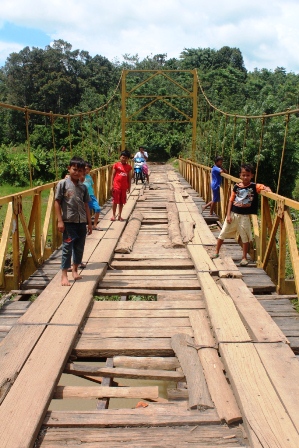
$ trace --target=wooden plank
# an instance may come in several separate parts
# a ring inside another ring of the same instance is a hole
[[[23,324],[46,323],[49,322],[53,315],[60,305],[68,293],[71,287],[66,286],[62,288],[61,285],[61,272],[58,272],[54,278],[51,282],[51,284],[46,287],[39,296],[32,304],[25,314],[19,319],[19,323]]]
[[[168,370],[172,370],[177,368],[181,366],[180,365],[176,357],[170,357],[166,358],[160,357],[137,357],[119,356],[115,356],[113,359],[114,366],[117,367],[140,368],[145,369],[153,369]]]
[[[0,408],[0,421],[1,447],[13,448],[23,446],[33,446],[34,442],[48,406],[51,400],[52,393],[62,371],[62,367],[69,355],[70,350],[77,333],[76,327],[70,326],[61,327],[53,326],[46,328],[32,352],[28,360],[17,377],[6,398],[3,402]]]
[[[89,318],[115,318],[113,319],[122,318],[180,318],[189,317],[189,309],[182,308],[180,309],[149,309],[151,308],[143,309],[120,309],[122,308],[114,309],[98,309],[93,307],[89,315]]]
[[[39,325],[19,325],[16,327],[12,328],[0,345],[0,358],[1,362],[0,377],[0,403],[3,401],[7,393],[13,384],[36,343],[45,329],[45,326]]]
[[[73,349],[73,355],[80,357],[111,357],[116,355],[139,356],[174,356],[174,354],[170,344],[170,338],[130,338],[126,339],[116,338],[104,338],[100,339],[95,335],[82,335]]]
[[[171,269],[178,267],[181,269],[189,269],[190,267],[194,267],[193,262],[189,258],[185,258],[184,261],[177,259],[167,258],[159,260],[158,265],[157,262],[152,260],[147,260],[145,261],[141,259],[139,260],[125,260],[117,259],[119,260],[114,259],[111,263],[111,268],[122,269],[152,269],[161,269],[162,267]]]
[[[215,410],[206,410],[205,412],[193,411],[177,412],[173,414],[166,414],[164,410],[158,414],[156,409],[152,410],[152,407],[148,406],[149,408],[128,410],[110,410],[70,412],[56,411],[48,412],[44,421],[44,424],[49,427],[99,427],[110,427],[131,426],[129,427],[168,426],[197,425],[206,424],[219,424],[220,420]]]
[[[210,325],[206,316],[206,312],[202,310],[190,312],[190,320],[194,333],[195,344],[202,348],[198,350],[198,355],[200,360],[211,397],[216,406],[217,412],[221,420],[225,420],[229,424],[241,420],[242,416],[231,389],[224,374],[224,368],[222,363],[215,348],[215,341],[211,333]]]
[[[69,287],[57,288],[57,294],[59,298],[59,305],[63,301],[58,310],[51,306],[51,297],[54,302],[52,294],[56,295],[55,291],[47,291],[49,300],[45,301],[49,307],[45,315],[40,306],[31,314],[29,319],[36,322],[41,316],[49,317],[56,311],[51,321],[52,325],[47,327],[22,370],[10,391],[0,410],[4,415],[0,423],[0,433],[4,427],[6,436],[3,442],[3,446],[30,446],[35,439],[45,412],[51,399],[51,394],[61,373],[65,361],[69,355],[78,330],[93,298],[93,292],[97,282],[107,268],[95,261],[90,269],[86,267],[85,281],[75,282]],[[18,431],[18,437],[14,437],[16,423],[22,425],[22,431]],[[23,399],[17,408],[15,404],[21,395]],[[92,255],[98,255],[100,243]],[[33,309],[33,304],[23,317]],[[28,417],[30,423],[25,423]],[[58,326],[53,325],[55,322]]]
[[[187,247],[188,251],[193,262],[196,270],[199,271],[209,272],[210,271],[217,271],[216,267],[210,257],[205,250],[203,246],[199,245],[196,246],[188,242]]]
[[[160,271],[160,276],[150,275],[146,275],[146,280],[147,284],[151,285],[151,283],[159,278],[159,282],[161,281],[166,283],[175,282],[179,280],[182,280],[186,282],[190,280],[197,281],[196,272],[189,274],[183,272],[177,275],[175,274],[171,274],[167,275]],[[110,274],[105,276],[105,281],[110,282],[114,282],[115,286],[119,284],[119,282],[123,283],[126,282],[133,285],[139,284],[144,282],[144,278],[140,278],[143,276],[134,276],[123,274],[118,274],[110,275]]]
[[[281,341],[288,342],[286,337],[255,297],[246,286],[242,280],[238,279],[221,279],[221,283],[234,302],[242,319],[254,341],[261,342],[277,342]]]
[[[160,327],[162,328],[166,326],[171,327],[186,327],[190,326],[190,322],[188,317],[180,317],[172,318],[159,317],[145,318],[147,317],[132,318],[95,318],[88,319],[86,323],[86,327],[93,328],[93,327],[102,328],[142,328],[151,327],[155,328]]]
[[[200,287],[197,279],[188,279],[187,284],[184,279],[174,280],[159,280],[159,282],[156,280],[144,280],[141,282],[137,280],[135,281],[120,281],[106,280],[104,279],[99,285],[100,288],[110,288],[108,287],[123,289],[127,289],[128,287],[138,289],[138,287],[144,290],[148,289],[149,290],[153,289],[157,290],[170,289],[180,289],[184,290],[195,289],[200,289]]]
[[[186,334],[192,337],[194,333],[190,327],[172,327],[168,328],[162,327],[156,327],[152,328],[148,327],[122,328],[99,328],[97,324],[90,325],[86,324],[82,331],[82,334],[87,334],[91,333],[99,335],[97,337],[105,338],[109,337],[118,338],[135,338],[139,337],[154,338],[168,338],[179,332]]]
[[[275,391],[256,351],[255,347],[250,343],[220,343],[220,352],[225,364],[226,370],[245,419],[250,439],[252,438],[252,433],[257,437],[261,445],[268,448],[279,447],[283,448],[290,447],[295,448],[299,446],[299,435]]]
[[[140,270],[134,269],[135,270],[129,269],[107,271],[105,279],[111,278],[116,280],[120,277],[124,278],[124,277],[128,278],[133,277],[133,279],[137,277],[144,277],[148,278],[155,277],[167,277],[176,276],[177,278],[185,276],[192,276],[196,277],[196,271],[193,269],[183,269],[185,270],[177,269],[165,269],[157,271],[150,270],[144,269]]]
[[[203,372],[203,370],[198,357],[196,348],[193,345],[193,341],[189,336],[182,334],[176,334],[171,339],[171,345],[179,361],[185,376],[188,388],[189,401],[189,409],[193,409],[206,410],[214,407],[209,393]]]
[[[96,261],[100,263],[110,263],[113,257],[114,250],[117,244],[117,239],[105,239],[101,240],[99,244],[98,243],[99,252],[97,252],[97,257]],[[91,262],[94,260],[90,260]]]
[[[222,278],[228,277],[237,278],[242,278],[242,274],[233,261],[230,257],[226,257],[222,258],[215,259],[213,260],[215,265],[219,272],[219,277]]]
[[[159,394],[158,386],[130,387],[116,387],[94,386],[83,387],[77,386],[57,386],[53,398],[55,399],[78,398],[86,399],[103,398],[138,398],[147,400],[156,399],[158,398]]]
[[[195,426],[160,427],[126,428],[76,428],[76,431],[70,428],[48,428],[41,441],[41,448],[59,446],[76,446],[82,444],[82,446],[89,448],[106,447],[113,448],[121,446],[136,448],[147,446],[152,447],[175,447],[179,441],[179,446],[183,448],[194,446],[206,448],[216,447],[225,448],[231,447],[240,448],[241,444],[244,446],[242,433],[240,428],[229,428],[225,425],[200,425],[199,427]]]
[[[298,412],[299,410],[299,387],[298,383],[299,373],[299,363],[291,349],[286,344],[280,343],[273,343],[269,344],[254,344],[257,351],[270,379],[286,410],[298,432],[299,432]]]
[[[202,307],[202,301],[198,299],[199,300],[188,300],[184,301],[180,300],[173,300],[170,302],[146,301],[145,300],[139,301],[127,301],[123,302],[117,301],[96,301],[93,303],[92,310],[98,310],[96,311],[105,310],[116,310],[120,309],[127,310],[134,310],[132,309],[141,310],[165,310],[186,309],[188,310],[193,309],[197,309]]]
[[[217,285],[209,273],[200,273],[199,271],[198,276],[204,295],[207,308],[217,341],[237,342],[238,341],[243,342],[250,341],[251,339],[242,322],[231,298],[221,289]]]
[[[173,257],[174,260],[184,260],[188,260],[188,254],[185,252],[178,252],[182,249],[168,249],[167,251],[161,252],[154,252],[148,253],[138,252],[138,253],[134,251],[130,254],[114,254],[114,260],[138,261],[147,260],[155,260],[159,259],[159,265],[161,260],[167,260]],[[185,261],[181,262],[181,264],[185,264]],[[147,262],[147,267],[150,266]]]
[[[190,290],[186,294],[185,291],[174,291],[172,294],[171,290],[163,292],[159,291],[157,294],[157,300],[160,301],[172,301],[177,300],[179,297],[182,303],[187,302],[191,300],[196,301],[198,304],[198,308],[205,308],[205,304],[203,299],[202,296],[202,290],[198,290],[194,291]]]
[[[93,293],[98,281],[101,279],[105,272],[107,266],[100,263],[92,263],[93,269],[86,267],[84,274],[84,280],[75,282],[74,286],[64,300],[56,312],[51,321],[51,324],[64,324],[81,325],[82,321],[91,305],[93,302]]]
[[[172,371],[152,369],[148,369],[117,367],[94,367],[82,365],[72,364],[68,364],[64,371],[67,373],[76,374],[80,374],[84,373],[85,375],[106,377],[113,378],[123,378],[142,379],[153,380],[174,381],[179,382],[185,379],[184,375],[178,371]]]
[[[129,287],[127,288],[99,288],[95,290],[95,295],[104,296],[121,296],[125,295],[129,296],[140,295],[146,296],[150,295],[151,296],[155,295],[161,297],[167,295],[170,300],[172,296],[176,301],[178,297],[182,297],[183,301],[185,295],[189,298],[186,300],[195,299],[198,297],[194,294],[201,295],[201,291],[197,289],[195,290],[188,290],[188,293],[185,294],[185,290],[184,289],[172,291],[171,289],[165,291],[153,288],[154,289],[141,289],[137,287]]]

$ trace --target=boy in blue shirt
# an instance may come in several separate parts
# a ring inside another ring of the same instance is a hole
[[[88,191],[90,198],[90,200],[88,204],[90,211],[94,209],[94,221],[92,229],[100,231],[102,229],[98,228],[97,228],[100,212],[100,207],[98,202],[95,196],[93,188],[94,183],[92,178],[90,174],[89,174],[92,167],[91,163],[86,162],[85,169],[85,178],[83,183],[87,186]]]
[[[220,188],[222,180],[221,178],[221,174],[222,172],[227,173],[227,169],[226,171],[222,166],[223,162],[223,157],[218,155],[215,159],[214,164],[211,171],[211,182],[212,196],[212,200],[202,207],[202,211],[203,211],[208,207],[210,207],[210,215],[213,215],[214,209],[217,202],[220,202]]]

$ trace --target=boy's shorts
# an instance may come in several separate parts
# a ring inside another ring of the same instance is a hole
[[[148,175],[148,168],[147,164],[143,164],[142,169],[143,172],[147,175]]]
[[[119,204],[124,205],[126,202],[126,190],[124,189],[113,189],[113,193],[112,195],[113,199],[113,203],[115,204]]]
[[[91,199],[88,203],[88,205],[90,210],[94,210],[95,213],[100,213],[101,208],[100,207],[96,198],[94,195],[90,195],[90,199]]]
[[[212,190],[212,201],[215,202],[220,202],[220,188],[216,188],[218,189]]]
[[[252,241],[252,235],[251,228],[250,215],[246,215],[238,214],[231,212],[232,221],[229,225],[226,218],[223,227],[220,233],[218,238],[222,240],[228,238],[232,238],[236,237],[237,232],[239,234],[242,240],[242,243],[246,243]]]

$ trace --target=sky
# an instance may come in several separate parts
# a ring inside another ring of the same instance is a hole
[[[163,53],[167,53],[167,58],[179,58],[181,52],[186,48],[212,48],[217,50],[224,46],[236,47],[241,50],[246,68],[250,71],[265,68],[273,70],[277,67],[283,67],[289,72],[299,73],[299,41],[298,32],[299,0],[158,0],[21,0],[1,0],[0,21],[0,66],[3,66],[10,53],[21,51],[25,46],[44,48],[56,39],[63,39],[72,45],[73,50],[77,49],[88,51],[91,56],[98,54],[107,57],[110,61],[117,60],[122,61],[123,54],[138,55],[141,60],[147,56]]]

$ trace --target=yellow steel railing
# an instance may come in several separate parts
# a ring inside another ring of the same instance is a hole
[[[27,279],[61,244],[61,234],[57,230],[57,221],[54,210],[55,193],[55,189],[57,182],[53,182],[18,193],[0,198],[0,207],[6,209],[0,243],[0,290],[9,291],[12,289],[18,289],[23,281]],[[112,171],[112,165],[108,165],[92,170],[91,174],[93,177],[95,194],[98,199],[100,204],[104,204],[110,196],[110,187]],[[46,196],[47,203],[45,211],[42,214],[42,196]]]

